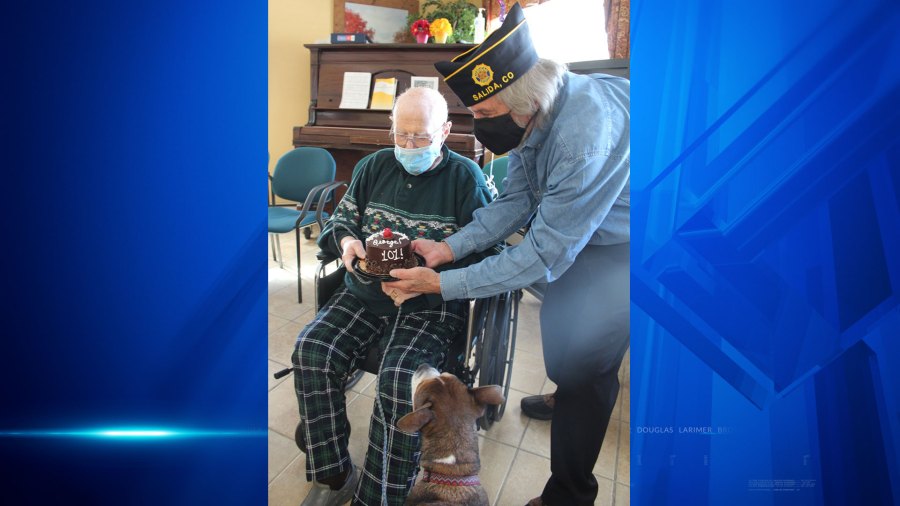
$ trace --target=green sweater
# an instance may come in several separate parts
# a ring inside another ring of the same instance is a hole
[[[442,241],[471,221],[473,211],[488,204],[492,198],[482,172],[474,162],[457,154],[442,146],[442,160],[438,166],[418,176],[409,175],[397,161],[392,149],[383,149],[364,158],[357,164],[349,188],[317,240],[319,247],[340,256],[340,240],[350,235],[364,242],[368,236],[387,227],[405,234],[412,240],[423,238]],[[382,292],[380,283],[372,282],[367,284],[348,272],[345,282],[350,292],[362,300],[373,313],[382,316],[397,314],[397,309],[390,298]],[[403,312],[409,312],[436,307],[444,301],[439,295],[430,295],[412,298],[403,304]],[[480,260],[482,255],[471,255],[451,264],[441,266],[438,271],[463,267]]]

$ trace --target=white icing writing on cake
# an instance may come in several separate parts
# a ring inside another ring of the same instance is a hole
[[[398,247],[402,245],[401,240],[408,240],[408,238],[405,234],[398,232],[393,232],[391,238],[385,238],[382,232],[373,234],[367,239],[367,243],[375,246]]]
[[[371,240],[371,244],[377,246],[387,246],[391,247],[396,246],[400,246],[401,242],[399,239],[389,239],[375,238]]]
[[[382,250],[382,261],[395,260],[403,260],[404,258],[402,249],[397,249],[393,250]]]

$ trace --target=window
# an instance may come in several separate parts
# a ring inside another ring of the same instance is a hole
[[[554,0],[542,3],[534,2],[530,4],[522,2],[534,45],[539,56],[566,63],[581,61],[609,59],[607,40],[605,12],[602,0]],[[495,28],[501,25],[495,20]]]

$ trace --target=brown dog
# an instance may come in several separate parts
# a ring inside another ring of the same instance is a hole
[[[437,370],[427,365],[422,365],[417,369],[412,381],[414,410],[397,421],[397,428],[408,433],[421,432],[422,447],[420,464],[423,469],[422,479],[412,489],[406,500],[406,505],[458,505],[489,506],[489,500],[478,478],[480,463],[476,430],[476,420],[484,413],[485,405],[500,405],[504,400],[500,386],[488,386],[469,389],[454,375],[447,373],[439,374]]]

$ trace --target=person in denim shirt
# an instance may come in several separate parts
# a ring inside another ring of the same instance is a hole
[[[383,290],[399,302],[423,293],[440,293],[445,300],[488,296],[540,282],[548,283],[540,314],[544,358],[549,378],[557,384],[551,430],[551,476],[540,495],[528,505],[593,505],[599,487],[592,473],[620,387],[617,373],[629,343],[629,234],[630,213],[629,80],[605,75],[582,76],[567,72],[563,65],[536,57],[520,7],[516,4],[502,26],[483,43],[453,60],[436,64],[448,84],[474,114],[476,138],[495,153],[511,149],[505,190],[494,202],[474,213],[472,222],[441,242],[414,241],[414,250],[426,258],[427,266],[390,272],[402,281],[383,283]],[[437,272],[430,269],[499,243],[533,219],[522,242],[467,268]],[[506,82],[495,78],[511,76]]]

